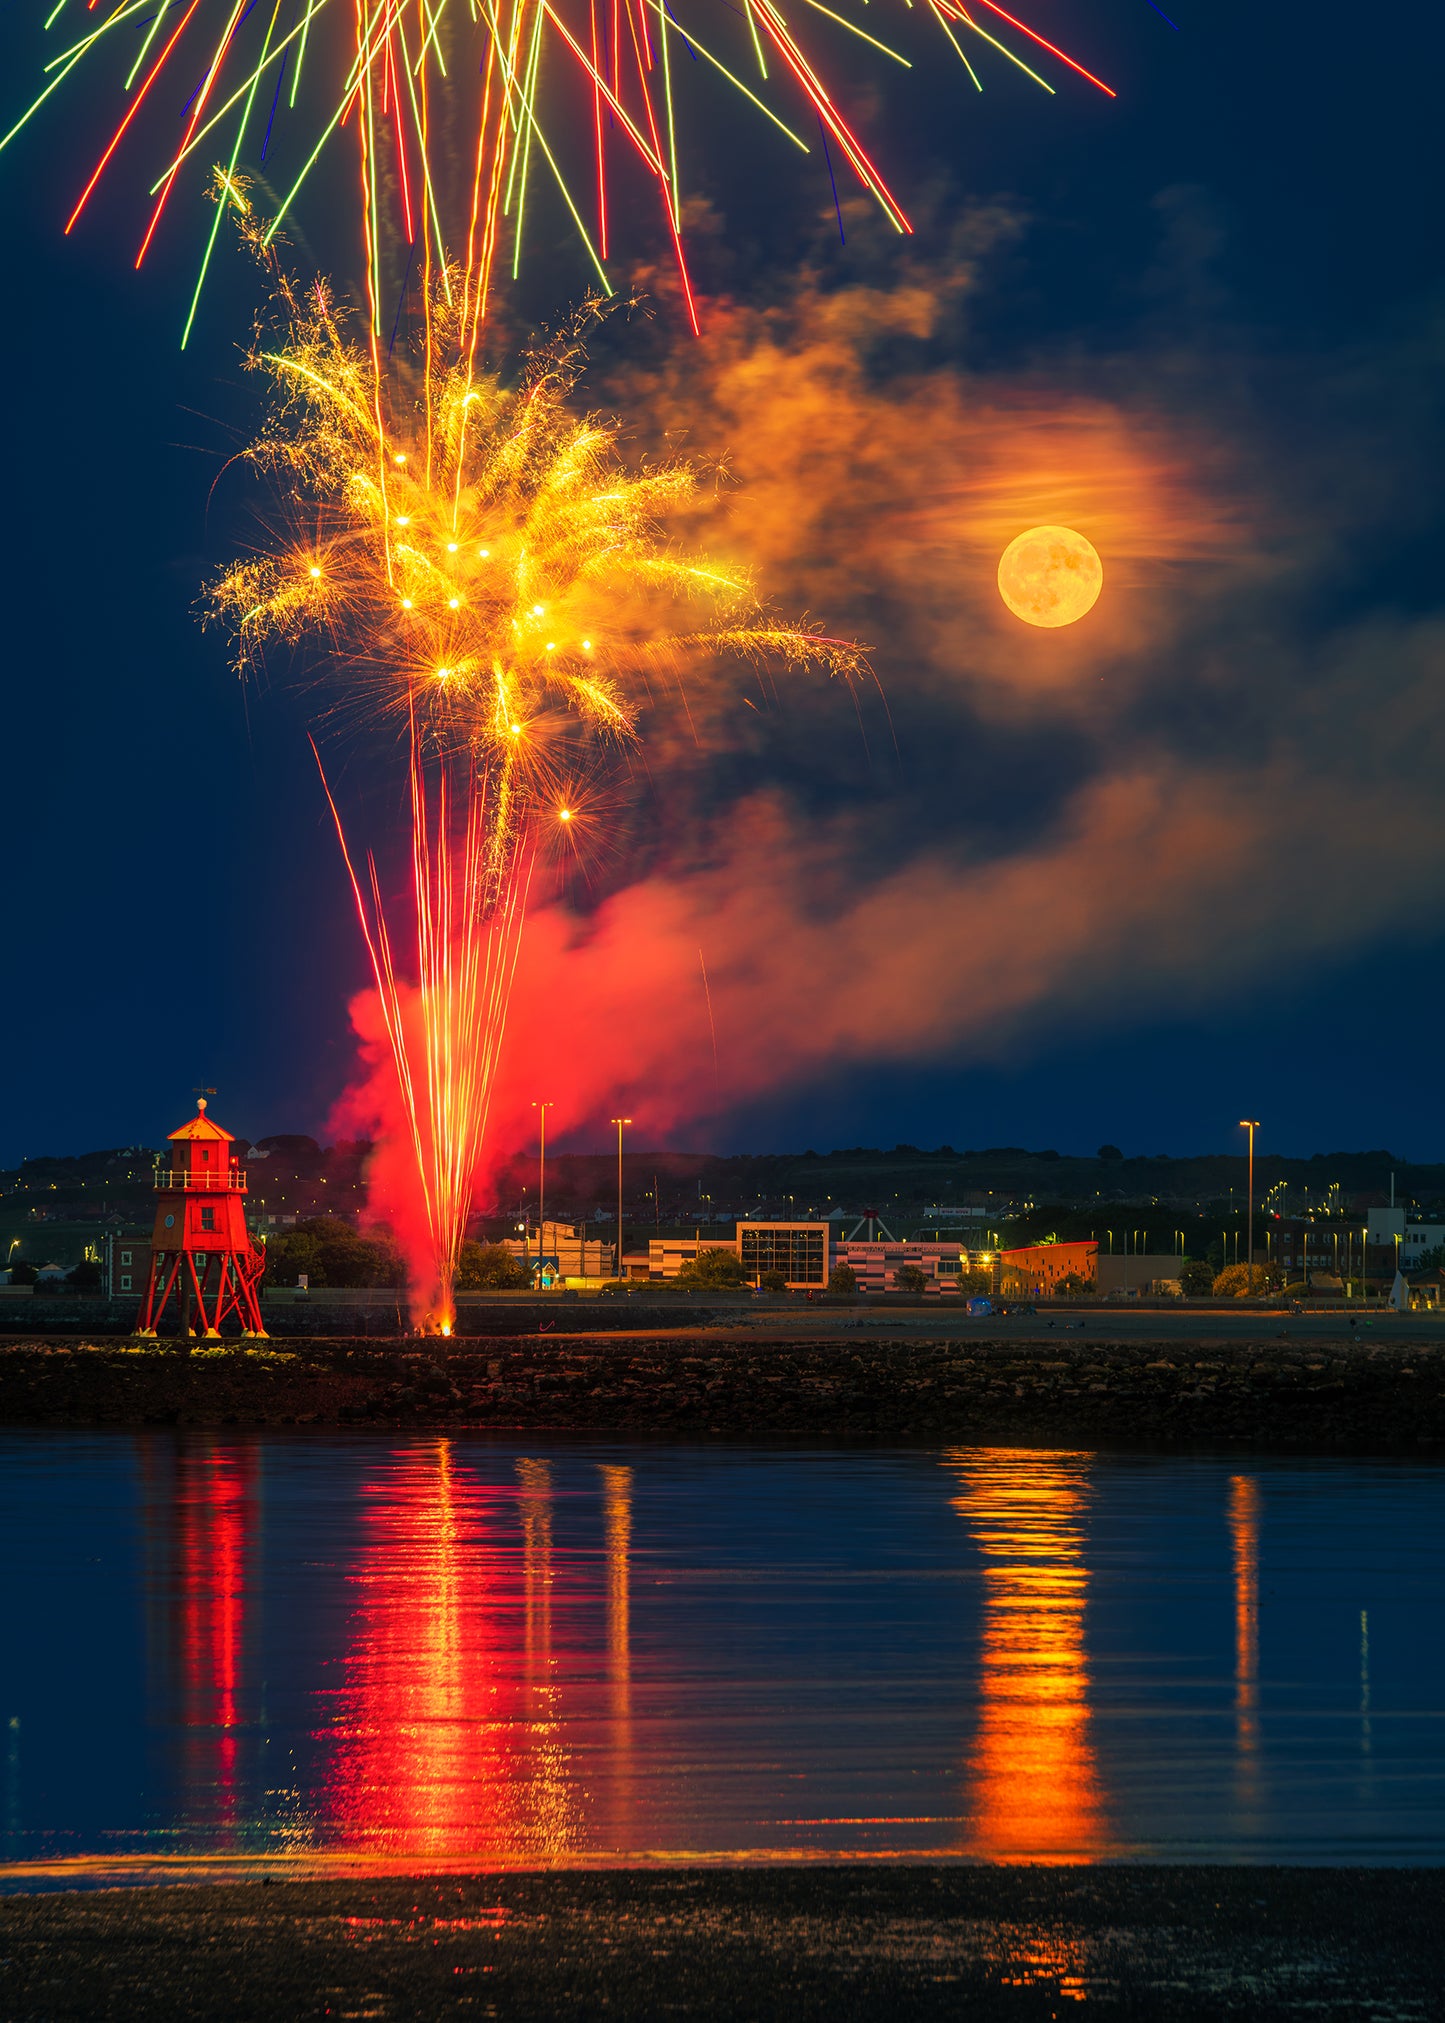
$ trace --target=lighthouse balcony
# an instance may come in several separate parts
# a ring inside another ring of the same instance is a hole
[[[176,1169],[168,1171],[157,1170],[155,1182],[156,1192],[233,1192],[243,1194],[247,1192],[247,1176],[244,1171],[236,1170],[212,1172]]]

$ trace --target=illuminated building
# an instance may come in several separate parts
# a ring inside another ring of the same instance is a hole
[[[1051,1296],[1058,1282],[1068,1276],[1086,1280],[1094,1290],[1104,1295],[1146,1293],[1163,1287],[1176,1291],[1181,1258],[1173,1253],[1102,1253],[1096,1240],[1090,1240],[1023,1246],[1000,1251],[1000,1290],[1022,1296]]]
[[[108,1298],[126,1297],[149,1283],[153,1248],[150,1231],[139,1234],[113,1230],[107,1233],[105,1248],[105,1291]]]
[[[999,1253],[1001,1290],[1025,1294],[1051,1294],[1061,1279],[1071,1276],[1095,1283],[1098,1261],[1097,1241],[1087,1241],[1032,1245],[1008,1249]]]
[[[692,1238],[653,1238],[649,1240],[648,1253],[649,1279],[669,1281],[677,1279],[684,1267],[692,1263],[702,1251],[717,1249],[735,1249],[734,1242],[719,1236]]]
[[[648,1254],[648,1276],[653,1279],[672,1280],[703,1251],[723,1249],[738,1255],[747,1281],[754,1283],[765,1273],[781,1272],[789,1289],[825,1289],[832,1264],[837,1261],[830,1251],[830,1225],[825,1221],[738,1221],[732,1240],[718,1236],[650,1239]]]
[[[827,1223],[740,1222],[737,1227],[736,1243],[745,1278],[756,1281],[763,1273],[780,1272],[790,1288],[823,1288],[829,1274],[829,1231]]]
[[[519,1264],[534,1270],[539,1260],[560,1279],[604,1280],[611,1277],[614,1245],[608,1240],[587,1238],[584,1227],[549,1220],[538,1231],[528,1227],[523,1235],[504,1238],[504,1247]]]
[[[897,1270],[912,1267],[924,1272],[926,1293],[956,1295],[968,1266],[968,1253],[958,1241],[867,1239],[848,1238],[837,1243],[833,1261],[854,1271],[861,1293],[881,1293],[894,1290]]]
[[[731,1240],[718,1236],[653,1238],[649,1245],[649,1277],[672,1281],[702,1251],[726,1249],[739,1256],[746,1282],[755,1283],[766,1273],[780,1272],[790,1290],[824,1290],[832,1269],[843,1263],[855,1272],[861,1292],[894,1291],[895,1273],[904,1266],[923,1270],[926,1293],[957,1293],[968,1256],[957,1241],[918,1239],[896,1241],[884,1233],[877,1238],[835,1238],[828,1221],[739,1221]]]
[[[1096,1270],[1096,1289],[1104,1295],[1178,1291],[1179,1274],[1184,1260],[1178,1253],[1105,1253],[1098,1255]]]

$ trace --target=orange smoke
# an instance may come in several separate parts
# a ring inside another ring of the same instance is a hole
[[[548,1134],[582,1130],[623,1109],[653,1139],[780,1089],[796,1095],[853,1063],[1006,1058],[1048,1025],[1192,1010],[1288,963],[1323,963],[1368,935],[1410,929],[1445,898],[1432,733],[1445,647],[1439,627],[1383,623],[1305,644],[1265,629],[1260,586],[1305,582],[1312,535],[1269,507],[1245,454],[1198,421],[1177,419],[1140,389],[1126,402],[931,363],[928,346],[948,306],[938,289],[910,284],[891,290],[804,291],[783,310],[716,313],[702,344],[631,375],[620,396],[659,433],[700,456],[727,453],[731,557],[757,567],[772,595],[809,606],[830,629],[869,639],[900,733],[900,754],[858,779],[853,712],[837,691],[746,709],[718,682],[647,724],[646,857],[582,904],[555,898],[534,910],[522,949],[490,1129],[493,1154],[532,1142],[534,1097],[554,1099]],[[994,569],[1008,535],[1042,520],[1075,525],[1103,554],[1106,590],[1088,619],[1058,635],[1021,626],[998,600]],[[788,736],[813,766],[806,786],[740,788],[742,750],[769,758]],[[819,778],[854,792],[847,811],[817,812]],[[389,1130],[385,1090],[359,1090],[360,1109]],[[1006,824],[990,765],[1012,753]],[[1036,739],[1047,755],[1036,782],[1028,759]],[[892,346],[914,366],[879,371]],[[375,1022],[360,1001],[353,1012],[365,1037]]]
[[[959,283],[956,277],[825,293],[806,286],[785,310],[716,312],[703,343],[624,385],[663,437],[725,460],[731,484],[734,545],[778,593],[876,641],[882,611],[893,651],[879,656],[886,685],[896,686],[902,661],[909,683],[968,682],[974,706],[1009,715],[1062,695],[1102,667],[1168,642],[1219,583],[1222,569],[1260,568],[1259,514],[1239,465],[1217,434],[1162,411],[1141,394],[1128,406],[1024,376],[1010,380],[972,375],[955,364],[907,364],[927,355]],[[998,555],[1017,533],[1043,523],[1066,524],[1087,536],[1104,559],[1107,588],[1094,613],[1065,639],[1037,640],[1003,608],[994,584]],[[881,350],[906,362],[881,373],[874,363]]]

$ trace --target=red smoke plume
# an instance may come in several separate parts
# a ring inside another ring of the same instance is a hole
[[[535,1139],[534,1098],[555,1100],[548,1133],[595,1127],[623,1109],[651,1141],[777,1089],[795,1094],[847,1063],[1007,1056],[1046,1020],[1190,1003],[1282,962],[1320,956],[1438,903],[1445,876],[1436,810],[1434,708],[1445,652],[1438,629],[1421,621],[1295,645],[1286,586],[1320,568],[1330,530],[1279,530],[1226,438],[1149,403],[975,381],[955,366],[876,378],[865,355],[880,329],[926,335],[937,304],[917,288],[805,298],[789,315],[714,314],[710,339],[633,384],[634,405],[693,454],[730,451],[726,505],[732,549],[780,604],[810,606],[833,631],[873,640],[886,693],[923,699],[958,753],[957,823],[899,847],[884,872],[853,873],[862,814],[819,819],[776,790],[710,812],[677,804],[712,752],[737,745],[740,712],[723,688],[690,698],[691,726],[658,725],[646,748],[673,843],[589,912],[556,901],[536,908],[525,931],[488,1142],[496,1162]],[[1105,561],[1105,593],[1091,618],[1061,633],[1033,633],[1006,614],[993,584],[997,556],[1015,532],[1059,520],[1090,536]],[[988,721],[1026,735],[1068,726],[1078,754],[1076,783],[1044,796],[1023,842],[969,834],[969,730]],[[406,1242],[407,1154],[373,1006],[365,995],[352,1006],[366,1067],[345,1119],[378,1135],[372,1199]],[[808,723],[849,722],[840,698],[825,698]],[[1186,678],[1196,717],[1164,722]],[[1389,668],[1391,712],[1376,707],[1380,668]],[[1390,724],[1414,726],[1409,767]],[[1227,712],[1238,732],[1213,735]]]

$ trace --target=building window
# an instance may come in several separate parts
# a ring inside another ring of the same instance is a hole
[[[949,1277],[960,1276],[962,1271],[961,1260],[956,1258],[937,1258],[936,1263],[936,1272],[939,1277]]]
[[[824,1285],[825,1231],[821,1228],[795,1227],[761,1228],[744,1225],[740,1231],[740,1256],[745,1276],[752,1278],[769,1271],[781,1272],[788,1284]]]
[[[203,1206],[200,1211],[200,1226],[203,1231],[214,1232],[216,1228],[216,1209],[212,1206]]]
[[[120,1253],[120,1262],[123,1266],[132,1264],[132,1252],[125,1250]]]
[[[120,1278],[120,1290],[129,1292],[132,1288],[132,1277],[127,1273]]]

